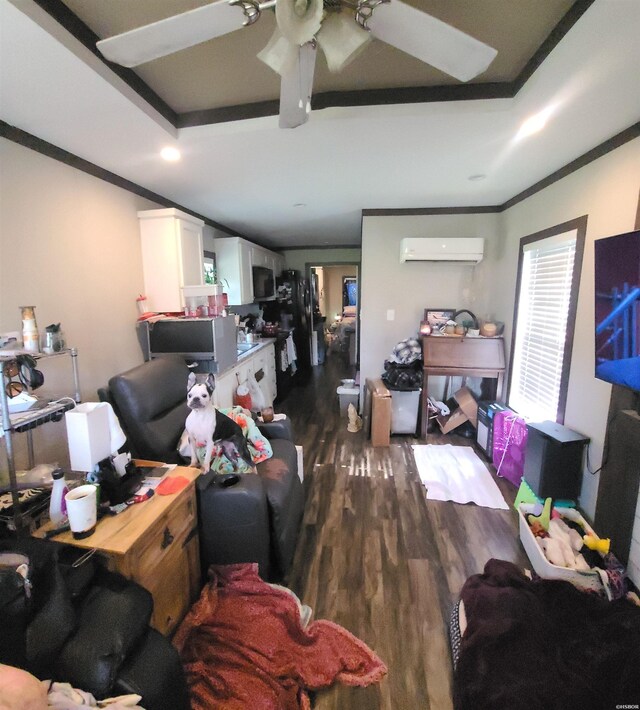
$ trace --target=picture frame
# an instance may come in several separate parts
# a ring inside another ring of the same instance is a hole
[[[431,327],[433,331],[438,330],[441,326],[445,325],[447,321],[452,319],[456,309],[450,308],[424,308],[424,319]]]

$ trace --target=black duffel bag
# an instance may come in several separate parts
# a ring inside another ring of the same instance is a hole
[[[393,389],[402,390],[402,389],[411,390],[421,387],[423,374],[422,360],[416,360],[410,364],[404,365],[388,361],[384,362],[385,371],[382,375],[382,379],[386,386]]]

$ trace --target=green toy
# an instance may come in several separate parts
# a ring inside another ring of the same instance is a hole
[[[549,497],[545,500],[542,512],[539,515],[529,514],[525,517],[530,526],[537,522],[547,533],[549,529],[549,524],[551,517],[551,513],[553,505],[553,499]]]
[[[514,507],[517,512],[521,503],[528,504],[543,504],[543,499],[536,496],[536,495],[523,477],[514,502]],[[565,508],[575,508],[577,504],[573,501],[564,499],[555,501],[555,506]]]

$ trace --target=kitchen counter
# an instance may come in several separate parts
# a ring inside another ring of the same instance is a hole
[[[248,349],[238,355],[237,363],[215,374],[216,387],[214,393],[214,401],[217,406],[222,408],[232,406],[233,397],[238,384],[246,381],[249,374],[254,374],[267,402],[272,403],[277,395],[277,387],[276,364],[274,349],[276,338],[263,338],[255,343],[239,343],[237,348],[246,348],[251,345]]]
[[[238,343],[237,345],[238,349],[242,349],[247,348],[244,352],[238,352],[238,362],[242,362],[255,354],[269,345],[276,342],[276,338],[267,338],[265,337],[254,343]],[[232,369],[233,366],[224,370]],[[247,346],[251,346],[248,349]]]

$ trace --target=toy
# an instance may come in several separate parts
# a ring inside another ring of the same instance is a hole
[[[545,502],[536,495],[526,481],[523,478],[513,505],[513,506],[517,512],[521,503],[530,504],[534,504],[538,503],[541,505]],[[575,502],[570,500],[556,499],[555,502],[554,507],[575,508]]]
[[[591,535],[585,535],[583,538],[584,545],[590,549],[601,553],[602,554],[607,554],[610,549],[610,539],[601,539]]]
[[[539,523],[545,531],[549,531],[549,526],[551,515],[551,511],[553,503],[553,498],[547,498],[544,503],[543,510],[539,515],[529,514],[526,517],[528,523],[531,527],[534,521]]]
[[[548,536],[547,532],[539,521],[534,519],[535,520],[528,521],[528,523],[535,538],[536,537],[543,538]]]

